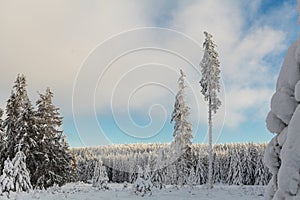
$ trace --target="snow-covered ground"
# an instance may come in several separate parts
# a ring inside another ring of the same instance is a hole
[[[51,188],[46,191],[38,191],[27,193],[12,193],[9,199],[22,200],[32,200],[36,199],[43,200],[99,200],[122,200],[143,199],[147,199],[174,200],[190,199],[213,200],[258,200],[262,200],[264,192],[265,187],[261,186],[229,186],[219,185],[215,186],[212,190],[208,190],[203,186],[196,187],[192,189],[186,188],[177,189],[170,186],[165,189],[161,190],[154,190],[152,196],[146,196],[142,197],[134,194],[131,189],[132,185],[129,184],[127,189],[123,189],[123,184],[109,184],[111,189],[107,191],[103,191],[93,188],[90,184],[76,183],[72,183],[62,187],[63,188]],[[8,198],[4,196],[0,196],[0,200],[7,200]]]

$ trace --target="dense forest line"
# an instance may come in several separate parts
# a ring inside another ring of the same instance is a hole
[[[169,144],[124,144],[120,145],[113,145],[94,147],[74,148],[71,150],[75,155],[77,162],[77,181],[88,182],[92,180],[96,161],[101,159],[106,169],[108,176],[110,182],[115,182],[119,183],[126,182],[133,183],[136,179],[138,175],[139,166],[149,174],[154,185],[164,185],[168,184],[179,185],[199,185],[207,183],[208,159],[208,155],[207,151],[208,145],[204,144],[195,144],[191,145],[189,162],[190,160],[191,165],[186,165],[186,168],[177,169],[176,164],[180,158],[174,157]],[[214,183],[218,183],[234,185],[265,185],[269,182],[271,175],[263,163],[263,157],[266,146],[265,142],[261,144],[249,143],[238,143],[234,144],[218,144],[213,146],[214,151],[213,160],[213,177]]]

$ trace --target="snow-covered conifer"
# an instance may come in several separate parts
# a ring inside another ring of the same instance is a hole
[[[106,190],[110,188],[107,185],[109,179],[108,178],[107,172],[105,167],[102,162],[101,159],[97,161],[96,161],[95,165],[94,172],[92,180],[92,186],[102,190]]]
[[[182,185],[186,184],[186,179],[189,173],[189,168],[191,164],[191,158],[190,145],[192,144],[191,140],[193,137],[192,131],[191,124],[188,119],[190,112],[190,108],[186,105],[185,96],[185,87],[186,89],[185,80],[185,76],[184,71],[180,70],[181,77],[178,79],[179,89],[175,99],[174,109],[172,115],[171,122],[175,121],[173,135],[174,139],[171,144],[171,149],[174,155],[173,156],[177,159],[176,163],[176,167],[178,172],[178,185]]]
[[[230,161],[229,170],[226,182],[231,185],[232,184],[239,184],[240,186],[240,179],[238,179],[242,176],[240,175],[244,172],[241,171],[241,166],[239,152],[237,146],[238,145],[232,145],[232,149],[230,151]]]
[[[26,79],[24,75],[18,75],[12,90],[11,95],[7,101],[6,112],[7,117],[4,121],[5,137],[4,137],[6,144],[6,153],[5,157],[14,157],[18,150],[21,140],[23,140],[23,131],[19,132],[22,127],[23,124],[21,116],[22,112],[24,115],[24,109],[28,104],[29,99],[28,98],[26,88]],[[24,105],[26,101],[27,105]]]
[[[139,170],[138,171],[138,176],[135,182],[134,183],[134,190],[135,194],[143,196],[147,194],[150,196],[152,195],[152,191],[153,183],[152,184],[151,180],[147,167],[144,168],[144,170],[139,166],[138,165]]]
[[[6,152],[5,151],[6,142],[4,140],[4,135],[3,122],[2,118],[3,114],[3,110],[1,108],[0,110],[0,170],[1,172],[3,168],[3,164],[4,162],[6,157],[5,156]]]
[[[187,185],[191,188],[193,188],[197,183],[197,178],[196,176],[194,167],[193,166],[189,172],[189,174],[187,178]]]
[[[15,190],[14,180],[13,171],[13,165],[9,157],[5,160],[4,165],[4,166],[2,174],[0,177],[0,184],[1,190],[0,192],[2,193],[6,192],[10,193],[10,192]]]
[[[213,187],[213,163],[212,134],[212,112],[216,113],[221,105],[221,101],[217,96],[217,94],[220,90],[220,85],[219,81],[220,77],[220,63],[218,59],[218,54],[215,50],[216,45],[212,42],[212,35],[204,31],[206,37],[205,41],[203,45],[205,50],[203,58],[200,64],[202,77],[200,81],[201,88],[201,92],[204,96],[205,101],[208,101],[208,110],[209,114],[208,118],[209,128],[209,146],[208,150],[209,154],[209,164],[208,183],[208,187],[211,188]]]
[[[155,166],[153,174],[151,178],[151,182],[152,181],[154,186],[159,189],[165,188],[165,164],[164,164],[166,159],[167,159],[165,155],[163,150],[159,150],[156,159]]]
[[[188,119],[190,112],[190,108],[186,105],[185,96],[185,87],[186,89],[185,80],[185,75],[184,73],[181,69],[180,71],[181,76],[178,80],[179,88],[179,90],[175,98],[174,110],[173,111],[172,115],[171,122],[175,122],[173,135],[174,139],[172,143],[173,151],[174,149],[176,154],[177,152],[177,156],[179,156],[183,153],[187,151],[192,143],[191,140],[193,137],[191,126],[191,124],[188,120]]]
[[[10,97],[7,102],[6,112],[7,116],[4,122],[5,133],[4,137],[5,147],[6,154],[3,156],[15,158],[18,151],[22,151],[27,157],[26,162],[27,167],[32,174],[37,169],[37,155],[40,153],[36,147],[37,136],[38,134],[36,126],[35,112],[33,107],[28,97],[26,89],[26,79],[24,75],[18,75]]]
[[[197,183],[200,185],[207,183],[207,169],[208,159],[207,152],[205,152],[201,151],[198,156],[196,167],[196,171],[195,171],[197,179]]]
[[[261,147],[258,148],[258,153],[256,159],[256,165],[254,169],[255,169],[254,174],[255,180],[254,185],[267,185],[269,180],[268,174],[269,176],[269,174],[267,169],[263,162],[263,157],[264,149],[261,149]]]
[[[55,184],[62,185],[67,182],[71,179],[74,173],[74,158],[70,151],[63,132],[60,128],[62,124],[62,117],[60,116],[59,109],[53,105],[52,100],[53,94],[48,87],[45,94],[40,94],[40,99],[36,102],[37,108],[36,117],[38,122],[37,125],[39,133],[39,138],[37,146],[43,154],[40,154],[40,160],[37,171],[32,178],[32,183],[40,188],[46,188],[51,186]]]
[[[18,192],[27,192],[32,189],[32,185],[31,185],[29,172],[26,166],[26,158],[25,154],[21,151],[19,151],[13,159],[12,161],[13,169],[13,174],[15,191]]]

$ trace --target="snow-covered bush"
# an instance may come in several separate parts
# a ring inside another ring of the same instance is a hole
[[[122,190],[126,190],[128,187],[128,183],[125,181],[123,184]]]
[[[140,177],[138,177],[134,184],[135,193],[138,195],[144,196],[144,195],[148,194],[150,197],[152,194],[152,186],[153,186],[151,181],[150,180],[150,179],[145,180],[144,178]]]
[[[144,196],[147,194],[150,196],[152,195],[152,189],[153,185],[152,183],[147,169],[142,170],[141,166],[140,168],[139,166],[139,171],[138,176],[134,184],[134,187],[133,187],[135,194],[140,195],[143,197]]]
[[[104,167],[101,160],[100,160],[96,162],[94,170],[94,174],[92,180],[92,186],[97,188],[99,189],[106,190],[110,188],[107,185],[109,179],[108,178],[105,166]]]
[[[14,180],[13,169],[13,165],[9,157],[5,160],[4,165],[4,166],[2,174],[0,177],[0,184],[1,190],[0,192],[2,193],[6,192],[10,193],[10,192],[15,190]]]
[[[32,189],[32,186],[30,182],[30,177],[28,169],[27,170],[25,159],[26,161],[26,157],[22,151],[19,151],[13,159],[14,160],[10,161],[9,156],[6,160],[4,166],[3,173],[0,177],[1,193],[14,191],[15,192],[27,192]]]

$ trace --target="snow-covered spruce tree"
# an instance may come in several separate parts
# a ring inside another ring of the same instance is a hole
[[[166,169],[165,164],[167,157],[165,155],[164,151],[161,149],[160,149],[156,158],[155,163],[154,171],[151,177],[151,181],[152,181],[155,188],[161,189],[165,188],[165,173]]]
[[[52,100],[53,94],[48,87],[45,94],[40,94],[40,98],[36,103],[37,109],[36,116],[39,135],[39,139],[37,145],[37,147],[42,154],[39,155],[39,163],[35,173],[32,173],[32,181],[33,185],[39,188],[47,188],[56,184],[60,186],[71,180],[75,172],[75,161],[73,156],[69,150],[69,148],[62,130],[60,128],[62,124],[62,117],[60,116],[59,109],[53,105]]]
[[[216,113],[221,105],[221,101],[217,96],[217,94],[220,90],[220,85],[219,81],[220,77],[220,71],[219,67],[220,63],[218,59],[218,54],[215,50],[216,45],[212,42],[212,35],[206,32],[204,32],[206,38],[203,45],[204,49],[204,55],[202,60],[200,64],[202,77],[200,81],[201,92],[204,96],[205,101],[208,101],[208,111],[209,141],[209,146],[208,150],[209,156],[209,164],[208,183],[208,187],[211,188],[213,187],[213,163],[212,134],[212,112]]]
[[[26,99],[25,99],[22,106],[22,110],[20,116],[17,121],[17,131],[18,131],[15,137],[17,143],[15,147],[15,156],[20,151],[22,151],[26,156],[26,165],[30,172],[32,173],[36,170],[38,161],[38,155],[42,153],[37,147],[38,134],[39,134],[37,129],[34,109],[30,102],[28,98]]]
[[[178,80],[179,90],[175,98],[174,108],[171,119],[171,122],[175,121],[173,136],[174,138],[171,144],[171,149],[176,159],[175,163],[177,172],[177,185],[183,185],[187,183],[187,179],[191,165],[191,144],[192,144],[191,140],[193,137],[192,131],[191,124],[188,119],[190,112],[190,108],[186,105],[185,96],[185,76],[184,72],[180,69],[180,77]]]
[[[14,187],[16,192],[27,192],[32,189],[32,184],[31,186],[29,171],[26,166],[26,158],[25,154],[21,151],[19,151],[13,159],[12,161],[13,169]]]
[[[200,185],[207,183],[207,159],[208,155],[207,157],[207,152],[205,152],[201,151],[198,156],[196,167],[196,173],[197,179],[197,183]]]
[[[255,169],[257,165],[258,150],[258,146],[252,143],[248,143],[250,144],[247,144],[247,148],[245,149],[244,166],[244,185],[254,185],[255,183],[255,178],[259,178],[255,176]]]
[[[239,184],[239,176],[240,178],[242,173],[240,165],[241,167],[239,152],[237,148],[237,145],[231,145],[230,156],[229,172],[228,173],[227,180],[226,182],[230,185],[235,184]]]
[[[95,164],[94,172],[92,180],[92,186],[97,188],[101,190],[105,190],[109,189],[108,185],[107,184],[109,179],[107,173],[106,168],[103,164],[100,158]]]
[[[219,151],[215,151],[213,157],[214,158],[213,161],[214,161],[213,164],[213,182],[216,183],[220,183],[221,181],[221,175],[220,170],[222,165],[221,160],[222,156],[221,156]]]
[[[4,110],[0,109],[0,171],[4,170],[3,169],[3,165],[6,157],[5,158],[6,151],[5,153],[5,148],[6,144],[4,140],[4,136],[3,121],[2,119],[3,115],[3,111]]]
[[[191,169],[187,178],[187,184],[190,188],[194,188],[194,187],[197,183],[197,179],[194,167],[191,167]]]
[[[14,179],[13,174],[13,165],[9,157],[8,156],[4,163],[4,167],[2,173],[2,175],[0,177],[0,184],[1,190],[0,192],[2,193],[6,192],[10,193],[11,191],[15,191]]]
[[[18,75],[18,76],[13,87],[13,91],[12,89],[11,94],[7,102],[6,109],[6,118],[4,121],[3,126],[5,130],[4,140],[6,144],[5,154],[4,157],[14,157],[17,151],[17,144],[19,144],[19,140],[18,142],[16,136],[18,133],[18,128],[20,128],[20,125],[19,125],[15,122],[19,121],[21,114],[22,110],[22,106],[24,103],[24,99],[28,99],[26,89],[26,80],[24,76],[22,75]]]
[[[255,169],[254,173],[255,181],[254,185],[267,185],[269,180],[268,174],[269,176],[269,174],[267,169],[263,162],[263,159],[264,149],[261,149],[261,147],[258,147],[258,152],[256,158],[255,156],[256,161],[256,165],[254,169]]]
[[[94,173],[95,163],[96,163],[96,159],[89,154],[91,153],[86,153],[88,154],[84,156],[83,159],[80,159],[76,158],[77,166],[77,176],[79,181],[82,181],[86,183],[89,183],[92,179]],[[111,175],[111,167],[109,171],[108,169],[108,175]]]
[[[7,102],[6,112],[7,116],[4,122],[5,133],[4,137],[5,149],[6,154],[2,156],[14,158],[18,151],[23,151],[27,158],[26,160],[26,164],[31,173],[36,169],[38,160],[37,155],[41,153],[36,147],[37,136],[38,134],[36,126],[35,112],[33,107],[28,97],[26,89],[26,79],[24,75],[18,75],[10,97]]]
[[[143,167],[138,166],[138,176],[135,182],[134,183],[134,187],[133,187],[135,194],[143,196],[147,194],[150,196],[152,195],[152,190],[153,184],[151,181],[150,175],[149,174],[149,170],[148,166],[144,167],[144,171],[142,168]]]

